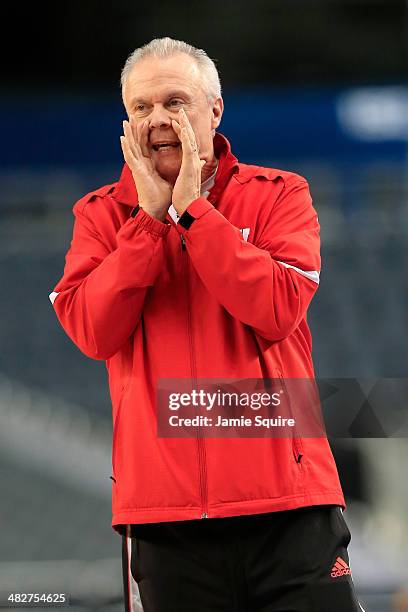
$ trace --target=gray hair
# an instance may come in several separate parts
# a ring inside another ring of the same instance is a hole
[[[151,56],[166,58],[175,55],[179,53],[183,53],[193,58],[202,77],[203,88],[208,99],[210,101],[221,96],[221,86],[218,72],[213,60],[208,56],[204,50],[196,48],[189,44],[183,41],[173,39],[168,37],[154,39],[141,47],[134,50],[128,58],[121,72],[121,80],[122,94],[128,78],[129,74],[135,65],[145,58]]]

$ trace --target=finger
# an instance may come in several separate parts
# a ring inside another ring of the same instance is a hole
[[[188,119],[185,112],[183,108],[181,108],[179,112],[179,123],[181,128],[185,128],[187,131],[187,125]]]
[[[183,127],[187,128],[187,133],[191,143],[192,147],[197,149],[198,151],[198,147],[196,141],[196,137],[193,129],[184,108],[180,108],[180,113],[182,120]]]
[[[128,145],[133,155],[137,158],[138,154],[134,137],[131,127],[128,121],[123,121],[123,126],[124,132],[127,142]]]
[[[144,157],[150,157],[149,149],[148,147],[149,129],[148,122],[144,121],[141,126],[140,130],[138,134],[139,136],[138,140],[141,150],[142,153]]]
[[[142,158],[142,154],[138,140],[135,136],[137,133],[136,129],[135,122],[131,115],[129,122],[126,122],[125,129],[125,134],[127,138],[129,145],[134,156],[139,162]]]
[[[181,141],[182,145],[183,153],[189,154],[190,156],[194,154],[197,150],[195,142],[192,143],[189,135],[187,126],[185,122],[185,117],[181,111],[184,109],[181,109],[179,115],[180,113],[180,131],[178,135]]]
[[[143,157],[142,151],[138,141],[134,137],[134,132],[130,124],[127,121],[125,127],[126,131],[125,134],[127,138],[131,151],[133,155],[137,161],[141,161]]]
[[[135,144],[139,142],[139,138],[138,129],[139,124],[137,124],[135,119],[133,115],[131,115],[130,118],[130,125],[131,127],[134,140]]]
[[[181,127],[180,123],[173,119],[172,120],[172,126],[173,128],[176,132],[178,134],[180,133]]]
[[[180,136],[182,147],[183,154],[184,154],[184,153],[190,157],[195,154],[195,151],[192,145],[189,137],[187,132],[187,128],[186,127],[182,127],[180,131]],[[183,155],[183,159],[184,159],[184,155]]]
[[[135,119],[133,122],[134,133],[136,134],[135,140],[135,144],[138,145],[143,156],[150,158],[148,146],[148,137],[149,131],[148,122],[145,120],[144,122],[136,124]]]
[[[155,171],[155,166],[152,158],[150,155],[147,143],[149,127],[148,121],[146,121],[141,124],[136,124],[135,120],[131,117],[131,122],[133,129],[132,135],[137,135],[132,140],[133,144],[132,149],[135,157],[137,161],[141,163],[150,171]],[[144,141],[144,150],[141,149]],[[144,137],[144,132],[141,130],[144,129],[146,133]]]
[[[124,133],[128,140],[130,146],[132,147],[135,141],[134,135],[131,123],[132,119],[130,119],[130,122],[125,120],[124,122],[123,120],[123,127]]]
[[[177,121],[173,119],[171,123],[172,123],[173,130],[174,130],[176,134],[179,138],[180,139],[181,126],[180,125]]]
[[[121,146],[124,158],[125,161],[130,168],[133,168],[136,160],[135,159],[133,155],[128,142],[125,136],[121,136],[120,139]]]

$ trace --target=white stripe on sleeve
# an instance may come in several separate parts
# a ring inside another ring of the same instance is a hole
[[[299,273],[317,284],[319,284],[320,278],[320,272],[318,271],[305,271],[281,261],[277,262],[281,264],[287,268],[289,268],[293,269]]]
[[[53,292],[49,294],[49,298],[52,304],[54,304],[54,302],[56,298],[59,294],[59,292]]]

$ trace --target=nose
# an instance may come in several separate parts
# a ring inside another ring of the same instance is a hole
[[[171,119],[170,115],[162,105],[155,105],[151,113],[149,120],[149,125],[150,129],[162,127],[167,127],[171,126]]]

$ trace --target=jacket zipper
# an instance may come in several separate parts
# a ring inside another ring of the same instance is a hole
[[[188,270],[188,261],[186,252],[185,238],[181,233],[181,240],[184,262],[184,267],[186,280],[187,294],[187,322],[191,369],[192,381],[195,383],[197,379],[196,365],[194,349],[194,344],[192,330],[192,318],[190,298],[190,284]],[[206,467],[206,452],[204,439],[199,436],[200,431],[199,429],[197,439],[197,446],[199,469],[200,497],[201,497],[202,512],[201,517],[203,519],[208,518],[207,482]]]

